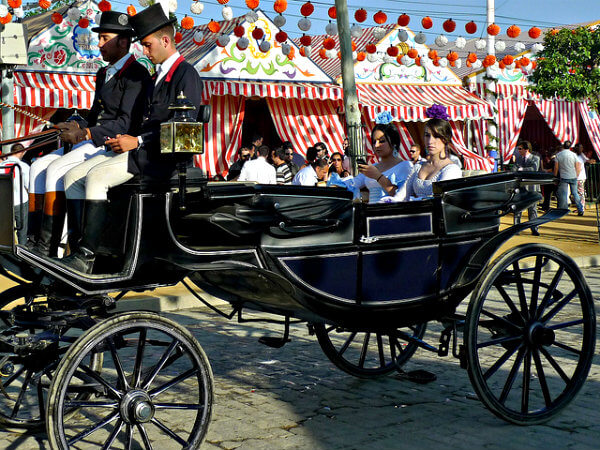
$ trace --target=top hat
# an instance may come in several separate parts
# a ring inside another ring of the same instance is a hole
[[[130,18],[127,14],[114,11],[106,11],[101,14],[100,21],[97,27],[92,28],[92,32],[108,32],[122,34],[133,35],[134,33],[133,29],[130,24]]]
[[[137,36],[135,40],[140,40],[160,29],[168,25],[173,24],[178,20],[175,18],[171,19],[166,16],[161,5],[159,3],[155,3],[133,16],[131,18],[130,22]]]

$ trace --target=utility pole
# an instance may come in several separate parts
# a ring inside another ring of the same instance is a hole
[[[347,4],[347,0],[335,0],[336,11],[337,15],[337,23],[341,54],[342,83],[343,87],[345,115],[348,134],[352,176],[358,175],[357,158],[361,158],[366,160],[363,143],[361,123],[361,115],[358,103],[358,98],[355,81],[354,64],[352,53],[351,37]]]
[[[489,145],[498,147],[497,150],[499,158],[499,169],[503,169],[504,158],[502,150],[499,146],[497,125],[498,120],[497,113],[497,106],[496,83],[495,79],[491,75],[491,70],[486,68],[486,81],[485,85],[486,89],[486,100],[492,104],[494,109],[494,114],[493,123],[488,121]],[[487,0],[487,26],[488,26],[495,22],[495,7],[494,0]],[[489,55],[495,55],[495,36],[488,33],[487,44],[487,51]]]
[[[1,96],[2,102],[10,105],[14,105],[14,82],[10,70],[10,66],[3,64],[0,67],[0,76]],[[14,125],[14,111],[9,108],[2,108],[2,140],[6,140],[14,137],[15,126]],[[0,25],[0,39],[2,39],[2,34],[4,31],[4,25]],[[7,5],[7,0],[2,0],[3,4]],[[1,150],[11,151],[8,147]]]

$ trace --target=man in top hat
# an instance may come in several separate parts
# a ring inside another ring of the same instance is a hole
[[[94,101],[86,122],[71,121],[58,124],[63,142],[74,145],[73,150],[65,154],[63,148],[34,162],[30,185],[30,197],[33,197],[34,209],[38,208],[39,196],[44,195],[44,207],[39,236],[33,248],[43,255],[54,254],[62,232],[64,217],[65,190],[64,177],[67,171],[83,162],[99,155],[106,155],[110,149],[106,149],[105,142],[108,138],[127,133],[139,134],[144,107],[146,89],[150,81],[150,74],[129,52],[133,34],[128,15],[114,11],[102,12],[99,25],[91,30],[98,33],[98,47],[103,59],[109,64],[97,71]],[[71,248],[78,240],[84,200],[82,197],[70,197],[67,201]]]
[[[63,260],[64,264],[80,272],[91,273],[108,206],[107,197],[108,189],[125,182],[138,174],[145,179],[162,180],[169,179],[175,170],[175,162],[159,160],[160,154],[160,124],[169,120],[175,112],[168,108],[182,91],[190,102],[196,106],[196,115],[200,111],[202,88],[202,83],[198,74],[191,64],[186,62],[176,49],[174,39],[175,30],[173,25],[176,19],[168,19],[161,6],[157,3],[131,17],[131,24],[144,50],[144,54],[156,65],[156,72],[146,94],[146,105],[140,133],[118,135],[106,141],[116,155],[94,166],[95,158],[86,162],[66,174],[67,198],[74,195],[85,198],[85,207],[83,237],[75,254]],[[89,168],[88,172],[82,177],[80,168]]]

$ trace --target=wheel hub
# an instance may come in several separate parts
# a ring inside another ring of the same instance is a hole
[[[536,322],[529,327],[528,339],[530,344],[538,346],[549,346],[553,344],[555,340],[555,332],[551,329],[547,328],[540,323]]]
[[[145,391],[137,390],[132,390],[125,394],[120,404],[120,410],[122,419],[129,424],[136,424],[145,423],[151,421],[154,415],[155,409],[151,399]]]

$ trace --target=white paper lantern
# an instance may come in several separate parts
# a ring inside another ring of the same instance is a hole
[[[356,24],[354,24],[351,28],[350,33],[351,31],[351,36],[354,38],[358,38],[362,35],[363,31],[362,27],[360,25]]]
[[[326,33],[330,36],[334,36],[338,34],[337,24],[332,22],[329,22],[326,26]]]
[[[513,47],[516,52],[518,53],[522,52],[525,48],[525,46],[523,43],[519,42],[516,42]]]
[[[487,45],[486,40],[482,39],[480,39],[475,41],[475,47],[477,50],[481,50],[485,49]]]
[[[139,4],[140,6],[145,8],[146,7],[149,5],[149,1],[147,0],[139,0]]]
[[[298,20],[298,28],[302,31],[306,32],[307,31],[311,28],[311,23],[310,19],[304,17]]]
[[[443,35],[438,35],[435,40],[435,44],[440,47],[445,47],[443,46],[447,45],[448,41],[447,37]]]
[[[448,61],[446,57],[443,57],[439,59],[438,62],[441,67],[447,67],[448,65]]]
[[[67,15],[70,20],[74,22],[78,21],[81,17],[81,13],[78,8],[74,7],[72,7],[67,11]],[[0,5],[3,6],[5,5]]]
[[[386,63],[392,63],[396,61],[396,59],[395,58],[391,56],[386,53],[383,57],[383,61]]]
[[[401,42],[405,42],[408,40],[409,36],[407,31],[403,29],[398,32],[398,38]]]
[[[327,51],[325,52],[328,58],[336,58],[337,56],[337,51],[333,49],[329,50],[325,50]]]
[[[286,43],[285,43],[281,45],[282,54],[288,56],[291,50],[291,45]]]
[[[24,11],[22,7],[17,7],[19,8],[14,8],[13,13],[14,11],[14,15],[18,18],[23,18],[24,16]]]
[[[198,30],[196,32],[195,30],[193,37],[193,41],[198,44],[202,42],[204,39],[204,35],[202,31]]]
[[[544,47],[543,44],[539,43],[535,43],[531,48],[531,49],[534,53],[538,53],[542,51],[543,51]]]
[[[412,58],[411,58],[406,54],[402,56],[401,60],[402,64],[407,65],[407,66],[413,62]]]
[[[415,42],[419,44],[424,44],[426,41],[426,36],[423,32],[419,32],[415,37]]]
[[[506,65],[505,68],[510,71],[514,70],[515,68],[515,64],[513,63],[509,65]]]
[[[201,2],[197,2],[193,1],[190,7],[191,12],[194,14],[198,15],[202,14],[202,13],[204,9],[204,4]]]
[[[304,49],[305,57],[309,58],[311,54],[311,46],[305,46]]]
[[[374,38],[378,41],[382,40],[385,36],[386,35],[386,31],[384,28],[380,27],[374,27],[372,33]]]
[[[368,53],[367,56],[367,60],[372,63],[374,63],[378,61],[378,56],[375,54]]]
[[[458,37],[455,42],[455,44],[456,48],[461,49],[463,49],[466,45],[466,39],[463,37]]]
[[[266,53],[270,50],[271,46],[270,42],[265,40],[259,45],[259,50],[260,48],[261,52]]]
[[[245,37],[240,37],[237,42],[237,47],[241,50],[246,50],[249,44],[249,39]]]
[[[461,68],[462,66],[462,59],[460,58],[455,61],[455,67],[457,68]]]
[[[232,8],[228,6],[224,6],[222,9],[222,16],[224,20],[229,21],[233,18],[233,12]]]
[[[273,19],[273,23],[274,23],[276,27],[281,28],[286,24],[286,20],[284,16],[280,14],[279,14]]]
[[[99,24],[100,22],[102,13],[101,12],[97,14],[96,14],[94,18],[94,22],[95,24]]]
[[[254,11],[249,11],[245,16],[246,20],[250,23],[255,23],[258,19],[258,14]]]
[[[223,47],[224,47],[228,45],[230,40],[230,36],[228,35],[220,35],[217,40],[220,46]]]
[[[355,62],[357,58],[357,52],[355,51],[352,52],[352,57]]]
[[[475,61],[472,65],[472,68],[477,69],[481,68],[482,66],[482,61],[478,59],[479,60]]]
[[[169,0],[168,6],[170,14],[171,13],[175,13],[177,10],[178,5],[176,0]]]
[[[506,45],[504,41],[496,41],[495,43],[495,47],[496,51],[501,52],[502,52],[506,49]]]

